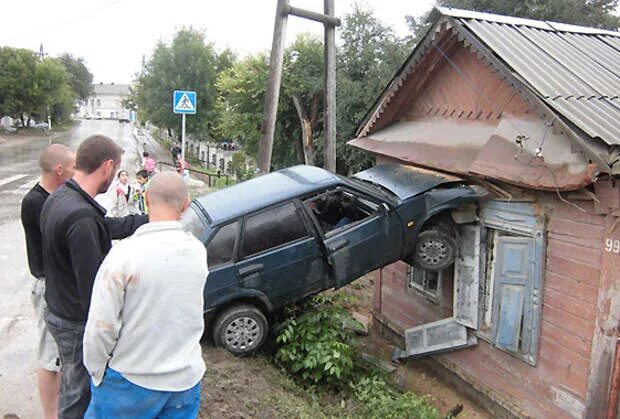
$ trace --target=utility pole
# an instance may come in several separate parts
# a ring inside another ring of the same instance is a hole
[[[336,170],[335,137],[335,121],[336,103],[335,90],[336,86],[335,73],[335,27],[340,25],[340,20],[334,16],[334,0],[324,0],[325,15],[318,13],[290,6],[288,0],[278,0],[276,14],[269,72],[261,132],[261,139],[259,144],[258,167],[261,173],[268,173],[270,169],[280,88],[281,84],[286,27],[288,14],[323,23],[325,30],[325,136],[326,143],[325,150],[325,168],[332,171]]]

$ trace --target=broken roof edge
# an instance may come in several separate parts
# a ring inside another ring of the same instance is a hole
[[[596,35],[606,35],[620,37],[620,32],[558,22],[538,20],[482,12],[446,7],[442,7],[436,6],[430,13],[429,20],[434,20],[436,14],[458,18],[480,20],[520,26],[527,26],[552,31],[578,33]]]

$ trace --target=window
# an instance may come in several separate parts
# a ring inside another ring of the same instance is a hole
[[[244,229],[243,250],[243,255],[247,257],[282,245],[299,239],[307,236],[306,229],[293,203],[289,203],[259,213],[246,218]]]
[[[435,303],[439,303],[440,299],[442,272],[429,271],[413,266],[408,266],[408,279],[407,288],[409,292],[417,292],[422,294]]]
[[[235,222],[220,228],[210,241],[207,247],[207,259],[209,268],[213,268],[228,263],[233,259],[235,244],[238,233],[239,222]]]
[[[182,216],[181,222],[185,230],[191,233],[198,239],[204,231],[206,226],[202,218],[198,215],[197,210],[190,206],[185,212]]]
[[[97,101],[97,106],[101,106],[101,100],[99,99],[95,100]]]
[[[378,205],[362,197],[360,197],[348,191],[337,189],[338,190],[329,191],[304,201],[305,205],[314,215],[324,234],[328,236],[341,229],[346,228],[373,215],[378,212]]]

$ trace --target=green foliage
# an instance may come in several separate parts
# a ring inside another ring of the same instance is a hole
[[[276,361],[308,387],[323,386],[327,388],[339,390],[344,388],[354,375],[354,337],[352,331],[344,327],[345,323],[355,322],[344,308],[338,304],[334,304],[334,297],[318,296],[304,305],[301,314],[294,314],[282,323],[276,340],[280,346],[275,356]]]
[[[77,58],[67,53],[62,55],[58,58],[65,68],[70,78],[70,84],[76,98],[86,101],[93,92],[92,82],[93,80],[93,76],[88,69],[83,58]]]
[[[614,30],[620,29],[620,17],[614,14],[618,4],[618,0],[526,0],[516,2],[512,0],[438,0],[438,5],[473,10],[541,20],[546,20]]]
[[[235,176],[238,181],[242,181],[248,178],[252,174],[247,173],[246,166],[246,154],[240,151],[236,151],[232,156],[231,165],[231,169]]]
[[[180,117],[172,113],[171,108],[172,94],[174,90],[191,90],[197,92],[197,114],[187,116],[187,132],[213,137],[219,115],[215,106],[218,95],[216,84],[218,73],[229,67],[234,59],[234,55],[228,50],[219,55],[212,44],[206,42],[205,34],[192,28],[186,28],[177,32],[170,45],[160,42],[156,47],[152,57],[146,64],[143,72],[138,78],[134,86],[135,95],[134,100],[140,110],[140,117],[149,120],[159,127],[180,131]]]
[[[66,121],[71,113],[76,96],[70,85],[70,76],[61,60],[53,58],[48,58],[41,60],[30,50],[5,47],[0,49],[0,114],[18,117],[25,126],[30,118],[44,119],[50,113],[55,122]]]
[[[364,417],[382,419],[432,419],[440,417],[439,413],[436,408],[429,404],[426,397],[420,397],[411,392],[401,393],[396,391],[389,387],[384,379],[375,375],[370,375],[360,379],[351,385],[355,398],[363,405],[362,412]]]

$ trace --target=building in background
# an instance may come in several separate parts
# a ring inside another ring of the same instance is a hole
[[[80,103],[80,117],[88,119],[117,119],[123,115],[123,111],[127,111],[123,107],[123,100],[129,96],[129,84],[117,84],[113,83],[107,84],[101,83],[93,85],[93,95],[84,103]]]

